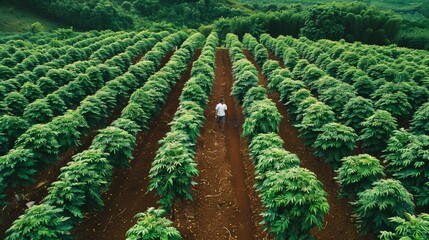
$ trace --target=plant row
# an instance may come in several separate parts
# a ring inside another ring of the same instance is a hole
[[[17,98],[13,98],[11,102],[16,110],[21,105],[24,113],[22,117],[7,115],[0,117],[0,122],[4,123],[0,132],[2,132],[4,144],[2,151],[5,152],[9,150],[20,136],[36,124],[42,124],[50,122],[54,117],[62,115],[68,109],[78,104],[82,105],[85,101],[81,102],[85,97],[94,93],[104,85],[108,81],[120,76],[131,65],[131,61],[136,58],[137,54],[134,47],[133,51],[126,51],[110,59],[103,64],[93,65],[95,66],[88,65],[84,73],[75,74],[75,71],[59,70],[51,71],[53,77],[58,81],[61,79],[66,84],[49,94],[44,98],[38,99],[25,107],[25,98],[19,98],[18,93],[10,93]],[[140,52],[146,52],[154,45],[157,40],[153,38],[147,38],[137,42]],[[162,34],[154,36],[158,38],[164,35]]]
[[[43,71],[46,67],[50,66],[61,65],[65,65],[67,60],[73,60],[73,58],[79,57],[84,54],[83,50],[77,47],[71,46],[61,46],[57,47],[53,46],[54,47],[47,47],[44,51],[40,50],[39,51],[35,50],[29,51],[29,56],[22,60],[20,63],[13,67],[8,67],[4,66],[0,68],[2,73],[2,79],[5,80],[12,78],[16,75],[20,74],[26,71],[36,72]],[[115,36],[110,34],[106,34],[107,36],[103,39],[110,38],[110,42],[118,40]],[[118,35],[119,39],[123,38],[127,37],[131,37],[131,33],[123,33]],[[68,58],[65,58],[64,53],[59,53],[58,50],[65,51],[70,51]],[[97,42],[101,38],[96,37],[92,43]],[[64,61],[60,61],[59,57],[60,58]],[[87,51],[91,49],[86,48]],[[84,41],[88,43],[90,42]]]
[[[316,154],[332,164],[338,174],[336,181],[341,185],[340,195],[349,197],[352,201],[353,211],[357,219],[357,223],[362,233],[379,234],[381,230],[393,231],[397,225],[394,221],[388,221],[391,217],[399,216],[403,217],[410,213],[414,214],[414,208],[413,197],[399,181],[391,179],[382,179],[385,175],[379,160],[367,154],[363,154],[355,156],[349,156],[355,147],[357,136],[351,128],[335,122],[335,114],[328,106],[314,98],[309,90],[305,89],[305,83],[298,80],[292,80],[293,72],[285,75],[280,74],[289,71],[283,69],[273,61],[267,61],[264,67],[264,71],[273,89],[281,93],[282,101],[286,101],[289,111],[293,115],[302,136],[308,144],[316,149]],[[388,116],[388,112],[378,109],[374,115],[383,114]],[[379,122],[371,116],[364,123],[371,121]],[[383,129],[390,126],[377,125],[376,127]],[[364,129],[368,129],[368,124],[362,124]]]
[[[109,68],[105,68],[105,74],[100,70],[94,75],[106,78],[111,75],[113,79],[100,89],[93,95],[86,98],[76,110],[68,111],[64,114],[55,118],[50,122],[46,124],[36,124],[26,131],[23,135],[19,137],[14,148],[7,155],[0,157],[0,171],[2,174],[2,190],[9,186],[15,187],[28,185],[34,181],[32,177],[37,170],[54,163],[60,154],[68,148],[79,144],[81,136],[89,129],[93,129],[105,121],[109,117],[116,106],[125,101],[128,96],[148,79],[150,73],[155,71],[160,65],[163,57],[176,46],[182,42],[186,36],[182,31],[165,38],[163,42],[157,43],[152,50],[145,55],[138,64],[131,66],[126,74],[116,77]],[[154,55],[150,52],[157,52],[158,59],[154,58]]]
[[[143,87],[135,91],[127,107],[123,111],[120,118],[114,121],[111,126],[99,131],[89,149],[74,156],[72,161],[62,168],[58,180],[49,187],[48,194],[40,205],[36,205],[28,209],[25,214],[20,217],[7,232],[9,236],[5,239],[22,239],[30,236],[39,239],[71,239],[70,231],[76,223],[82,220],[85,212],[93,211],[102,209],[103,203],[101,195],[107,190],[110,183],[114,166],[128,166],[128,161],[131,160],[137,134],[143,127],[132,120],[126,109],[131,105],[136,104],[136,100],[140,100],[136,94],[142,95],[147,91],[156,90],[161,96],[166,89],[153,88],[157,82],[164,79],[169,80],[180,78],[180,74],[186,67],[186,62],[191,59],[195,50],[199,45],[200,34],[194,34],[187,39],[164,67],[155,74],[150,76],[148,75],[155,70],[152,61],[142,60],[142,68],[138,73],[149,77]],[[180,31],[168,40],[176,41],[187,35]],[[168,44],[162,44],[163,47],[175,47],[170,41]],[[38,222],[33,219],[35,215],[43,222]],[[41,215],[39,209],[49,209]],[[140,115],[144,118],[144,114],[152,115],[156,112],[150,112]],[[48,231],[37,231],[42,229],[48,229]],[[26,230],[32,229],[32,233]],[[159,63],[163,56],[160,56]],[[52,221],[45,221],[47,219]]]
[[[273,233],[276,239],[313,239],[309,229],[315,227],[321,229],[324,225],[324,216],[330,211],[326,193],[316,175],[307,169],[300,167],[300,161],[296,155],[285,150],[283,141],[278,134],[278,128],[281,118],[276,106],[267,96],[266,89],[259,85],[258,72],[255,66],[246,58],[242,52],[243,45],[239,42],[238,37],[232,34],[227,34],[227,45],[230,49],[230,53],[235,81],[232,88],[232,93],[243,107],[243,112],[245,119],[243,126],[243,137],[250,137],[250,155],[255,162],[256,182],[255,186],[261,197],[263,206],[267,209],[261,214],[264,218],[265,229]],[[267,59],[267,55],[262,52],[261,48],[249,34],[242,39],[248,46],[252,46],[255,53],[259,53],[257,61],[262,62]]]
[[[159,204],[168,211],[174,210],[174,203],[176,199],[185,199],[192,200],[191,191],[191,186],[197,184],[191,179],[199,174],[195,160],[195,146],[202,127],[205,121],[204,112],[212,87],[214,76],[215,50],[219,40],[216,32],[212,32],[208,37],[199,57],[193,64],[190,78],[186,83],[182,91],[180,98],[179,106],[170,125],[172,130],[160,141],[161,145],[157,152],[151,167],[149,178],[150,178],[149,191],[155,190],[156,194],[160,196]]]
[[[27,107],[34,101],[45,97],[49,94],[57,90],[61,87],[66,85],[77,77],[80,73],[84,73],[86,69],[100,64],[96,57],[88,60],[89,55],[80,50],[70,48],[62,56],[44,65],[40,65],[31,72],[33,78],[24,79],[18,76],[12,79],[7,80],[3,82],[5,87],[5,98],[0,104],[3,108],[4,114],[21,117],[24,114]],[[125,47],[129,46],[130,41],[118,42],[115,37],[111,37],[92,45],[95,48],[88,48],[92,51],[109,48],[113,50],[115,46],[119,49],[115,51],[104,51],[104,57],[109,58],[119,54]],[[145,33],[146,38],[151,34]],[[151,42],[144,41],[147,45]],[[116,46],[121,44],[121,49]],[[68,66],[64,64],[69,63]]]
[[[410,134],[402,130],[396,131],[396,126],[395,119],[386,112],[381,110],[374,110],[370,101],[361,97],[352,98],[347,102],[341,102],[342,100],[331,101],[335,106],[345,105],[341,115],[341,119],[345,124],[354,128],[357,132],[361,132],[359,139],[363,141],[363,145],[368,152],[385,152],[384,158],[388,167],[387,171],[396,179],[400,180],[409,192],[413,193],[418,206],[428,205],[429,194],[426,188],[429,181],[429,176],[425,173],[429,167],[429,164],[425,164],[427,157],[418,153],[427,147],[426,135],[429,133],[429,116],[427,111],[429,107],[428,103],[423,104],[415,113],[411,123]],[[383,108],[389,106],[390,112],[395,113],[393,117],[403,118],[406,100],[394,99],[388,96],[394,96],[388,92],[394,92],[401,89],[397,88],[382,87],[384,94],[379,94],[377,90],[374,94],[382,95],[375,105],[375,107]],[[313,81],[314,85],[319,85],[318,96],[321,97],[327,93],[332,96],[338,95],[342,96],[341,89],[335,87],[335,86],[348,84],[332,78],[332,79],[319,80]],[[398,139],[397,135],[408,134],[414,140],[408,142],[404,138],[401,144],[397,143]],[[426,91],[420,91],[416,88],[412,89],[402,88],[409,96],[413,91],[415,95]],[[290,94],[287,90],[286,84],[282,84],[286,94]],[[308,75],[302,78],[305,79],[312,78],[309,70]],[[396,96],[405,95],[401,92],[395,92]],[[333,130],[334,136],[341,136]],[[413,101],[413,105],[419,105],[420,103]],[[311,82],[305,85],[312,87]]]
[[[0,96],[6,97],[7,94],[15,91],[20,93],[29,100],[34,97],[29,94],[27,90],[22,89],[24,84],[29,83],[36,84],[40,88],[38,92],[40,95],[40,90],[44,91],[43,86],[54,84],[49,80],[47,84],[46,81],[43,77],[48,76],[58,84],[63,83],[55,78],[51,78],[52,72],[58,69],[63,68],[67,69],[76,64],[83,64],[79,61],[86,59],[89,59],[91,53],[100,49],[101,48],[105,48],[116,41],[126,37],[129,34],[120,34],[116,36],[111,36],[111,34],[102,35],[100,39],[99,37],[86,40],[88,45],[78,47],[70,46],[55,48],[51,48],[45,52],[44,56],[38,55],[30,55],[30,57],[22,62],[20,74],[15,71],[2,71],[6,69],[0,70],[5,76],[8,76],[6,80],[0,82]],[[7,109],[7,102],[3,101],[0,105],[1,112],[8,112],[11,114]],[[39,59],[43,58],[47,60],[52,59],[43,64]],[[105,57],[111,57],[115,55],[108,55]],[[96,65],[97,61],[92,64]],[[36,86],[30,85],[34,88]],[[89,40],[92,42],[87,42]]]
[[[313,63],[318,66],[330,76],[349,84],[353,87],[338,87],[344,94],[346,98],[352,95],[353,88],[358,95],[372,100],[376,109],[380,109],[388,111],[401,122],[407,122],[422,105],[429,100],[428,84],[423,83],[429,74],[429,68],[422,63],[414,63],[412,68],[401,66],[393,63],[393,59],[391,59],[388,65],[387,60],[380,58],[373,58],[366,55],[361,56],[357,55],[358,49],[353,52],[344,50],[344,48],[333,46],[325,51],[315,43],[302,37],[299,41],[292,38],[286,37],[277,42],[276,49],[276,55],[282,57],[284,61],[288,61],[291,68],[299,62],[304,73],[307,69],[310,76],[321,75],[320,70],[310,69],[314,66],[308,62]],[[298,54],[310,62],[302,59],[298,61]],[[409,76],[410,71],[416,76]],[[369,55],[374,55],[373,50]]]

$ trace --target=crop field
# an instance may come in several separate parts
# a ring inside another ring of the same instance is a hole
[[[304,37],[278,36],[245,34],[242,39],[230,32],[222,40],[214,30],[207,36],[195,31],[156,32],[91,31],[77,33],[60,41],[54,34],[35,35],[28,41],[9,35],[0,42],[0,239],[13,240],[36,239],[149,239],[150,234],[170,239],[393,239],[411,235],[416,239],[427,239],[429,234],[419,226],[429,224],[429,57],[428,51],[386,46],[378,46],[327,40],[312,41]],[[221,99],[227,104],[225,131],[221,131],[214,110]]]

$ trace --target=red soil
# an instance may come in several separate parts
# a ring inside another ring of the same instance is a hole
[[[241,126],[244,120],[241,112],[241,108],[230,94],[233,80],[228,49],[216,49],[216,65],[214,87],[205,112],[206,122],[201,130],[201,134],[196,147],[196,160],[201,174],[195,179],[198,183],[193,189],[192,193],[194,201],[179,202],[176,206],[176,214],[175,225],[182,234],[183,239],[265,239],[267,234],[263,232],[262,226],[257,223],[263,219],[258,215],[261,211],[260,200],[252,187],[254,183],[254,170],[246,149],[247,143],[241,136]],[[224,136],[217,126],[214,108],[222,97],[228,107]]]
[[[353,218],[351,216],[351,207],[346,199],[338,199],[339,187],[333,179],[336,175],[331,166],[322,159],[315,157],[313,149],[304,145],[304,141],[299,136],[299,132],[292,124],[291,118],[286,106],[280,102],[279,93],[268,93],[269,97],[276,103],[277,107],[283,118],[280,124],[279,134],[285,143],[285,149],[297,155],[301,161],[301,166],[308,169],[316,174],[319,181],[321,181],[326,192],[330,208],[329,214],[325,216],[325,227],[320,231],[313,229],[312,233],[315,238],[323,240],[328,239],[345,239],[349,240],[364,239],[372,239],[368,236],[361,236],[357,228],[355,227]],[[259,78],[260,82],[266,89],[268,84],[264,75],[261,74],[261,69],[247,49],[244,53],[249,60],[255,65],[260,73]]]

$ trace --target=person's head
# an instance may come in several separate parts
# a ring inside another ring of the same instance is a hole
[[[222,103],[223,105],[224,101],[223,99],[224,98],[220,99],[220,103]]]

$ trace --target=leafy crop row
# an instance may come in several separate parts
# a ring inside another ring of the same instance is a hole
[[[163,53],[156,62],[149,51],[146,57],[151,57],[153,63],[148,64],[144,57],[142,63],[135,66],[130,67],[129,72],[120,77],[114,71],[119,72],[117,67],[110,68],[106,66],[102,69],[92,68],[93,80],[102,81],[103,78],[108,79],[114,78],[93,95],[85,98],[77,109],[72,111],[68,111],[64,114],[55,118],[50,122],[46,124],[37,124],[28,129],[23,135],[19,137],[15,146],[8,154],[0,158],[0,169],[2,180],[2,190],[9,186],[24,186],[33,182],[32,177],[37,170],[54,163],[61,152],[65,151],[68,147],[79,144],[80,137],[90,128],[94,128],[100,123],[105,121],[114,109],[117,104],[126,100],[126,96],[128,96],[137,88],[147,80],[148,75],[142,75],[139,67],[146,71],[154,71],[159,65],[162,58],[171,48],[163,50],[160,48],[165,45],[157,44],[154,51]],[[166,38],[169,45],[175,46],[184,38],[183,34],[177,34]],[[135,57],[133,53],[125,53],[122,57]],[[9,122],[13,127],[13,119]],[[140,49],[144,51],[147,49]]]
[[[113,122],[111,126],[99,131],[92,144],[90,149],[78,154],[73,157],[73,161],[61,169],[61,173],[58,180],[48,189],[48,194],[41,205],[37,205],[27,210],[25,214],[18,219],[8,231],[9,235],[7,239],[21,239],[26,237],[28,233],[25,229],[49,229],[49,233],[42,231],[35,231],[40,234],[31,236],[42,238],[57,233],[56,239],[70,239],[70,233],[62,229],[71,229],[73,225],[82,220],[84,212],[98,210],[104,206],[100,195],[107,190],[111,180],[113,166],[128,166],[128,160],[132,158],[131,153],[134,147],[137,133],[140,129],[144,129],[132,120],[123,112],[120,118]],[[170,72],[168,80],[176,80],[180,77],[180,73],[186,68],[186,63],[192,56],[195,50],[199,45],[200,34],[194,34],[185,41],[168,62],[161,70],[147,79],[150,73],[155,71],[154,61],[141,60],[142,68],[133,70],[140,76],[145,76],[142,81],[147,80],[143,87],[134,92],[128,104],[135,104],[138,99],[135,94],[143,94],[150,89],[159,90],[161,95],[168,95],[169,88],[160,89],[152,87]],[[186,36],[182,31],[166,38],[168,41],[161,44],[157,44],[152,51],[145,55],[154,58],[154,53],[158,51],[169,51]],[[55,209],[60,209],[54,217],[48,213],[39,217],[43,219],[54,219],[61,224],[52,226],[49,221],[42,224],[34,225],[32,219],[37,208],[51,206]],[[158,55],[159,59],[155,63],[158,67],[164,55]],[[147,112],[151,115],[156,112]]]
[[[381,179],[385,176],[380,161],[366,154],[347,157],[354,148],[357,137],[352,128],[334,122],[335,115],[331,108],[313,97],[311,92],[304,87],[307,86],[314,87],[317,91],[318,96],[339,94],[340,89],[335,89],[335,85],[347,88],[348,84],[331,77],[323,77],[324,73],[316,68],[304,70],[309,64],[299,59],[293,67],[293,71],[283,77],[279,74],[281,71],[278,63],[269,60],[264,67],[271,85],[275,89],[281,93],[283,101],[287,104],[302,135],[316,150],[316,154],[324,158],[336,168],[338,173],[337,181],[341,186],[340,195],[351,198],[358,225],[363,233],[379,234],[381,230],[394,231],[397,226],[391,218],[397,216],[405,217],[407,213],[414,213],[413,197],[399,181],[391,179]],[[363,141],[363,145],[369,150],[379,151],[384,149],[383,145],[396,128],[396,121],[387,111],[377,110],[361,122],[361,135],[359,139]],[[281,51],[286,65],[293,63],[287,55],[295,51],[291,48],[285,48],[284,42],[276,42],[268,36],[263,36],[261,41],[279,54]],[[338,104],[341,99],[331,101],[331,103],[340,105],[359,104],[353,99],[358,99],[365,106],[372,104],[362,97],[350,98],[346,102]],[[368,114],[362,107],[354,113]],[[307,130],[313,131],[312,135],[308,135]],[[335,90],[326,92],[330,87]],[[348,109],[359,109],[356,105],[354,107]],[[277,76],[269,75],[270,72]],[[341,118],[351,120],[352,118]],[[342,113],[346,112],[345,108]]]
[[[150,171],[150,178],[149,191],[155,190],[160,197],[159,203],[165,209],[169,211],[174,207],[174,201],[179,198],[192,200],[191,192],[190,186],[197,184],[192,181],[192,177],[198,176],[197,164],[194,159],[195,153],[194,149],[202,126],[204,122],[204,111],[211,91],[214,78],[214,69],[215,49],[218,43],[217,32],[212,32],[208,37],[199,57],[193,64],[190,78],[185,85],[181,94],[178,110],[176,112],[173,121],[168,125],[171,125],[171,131],[160,141],[161,145],[157,152]]]
[[[304,168],[299,167],[300,161],[296,155],[286,151],[283,147],[283,142],[277,134],[281,116],[273,102],[268,98],[265,88],[258,86],[258,71],[246,58],[242,52],[243,45],[239,42],[237,36],[228,33],[227,38],[227,45],[230,49],[230,54],[233,66],[233,74],[236,81],[233,86],[232,93],[243,106],[243,112],[246,118],[243,127],[243,136],[250,138],[250,154],[255,163],[256,179],[256,187],[262,199],[262,205],[267,209],[261,214],[264,218],[265,229],[273,233],[277,239],[312,239],[310,229],[315,226],[319,228],[323,227],[323,220],[329,209],[325,191],[323,190],[321,182],[317,179],[315,174]],[[257,62],[264,62],[267,58],[267,54],[262,53],[261,47],[251,35],[245,35],[243,41],[257,56]]]

